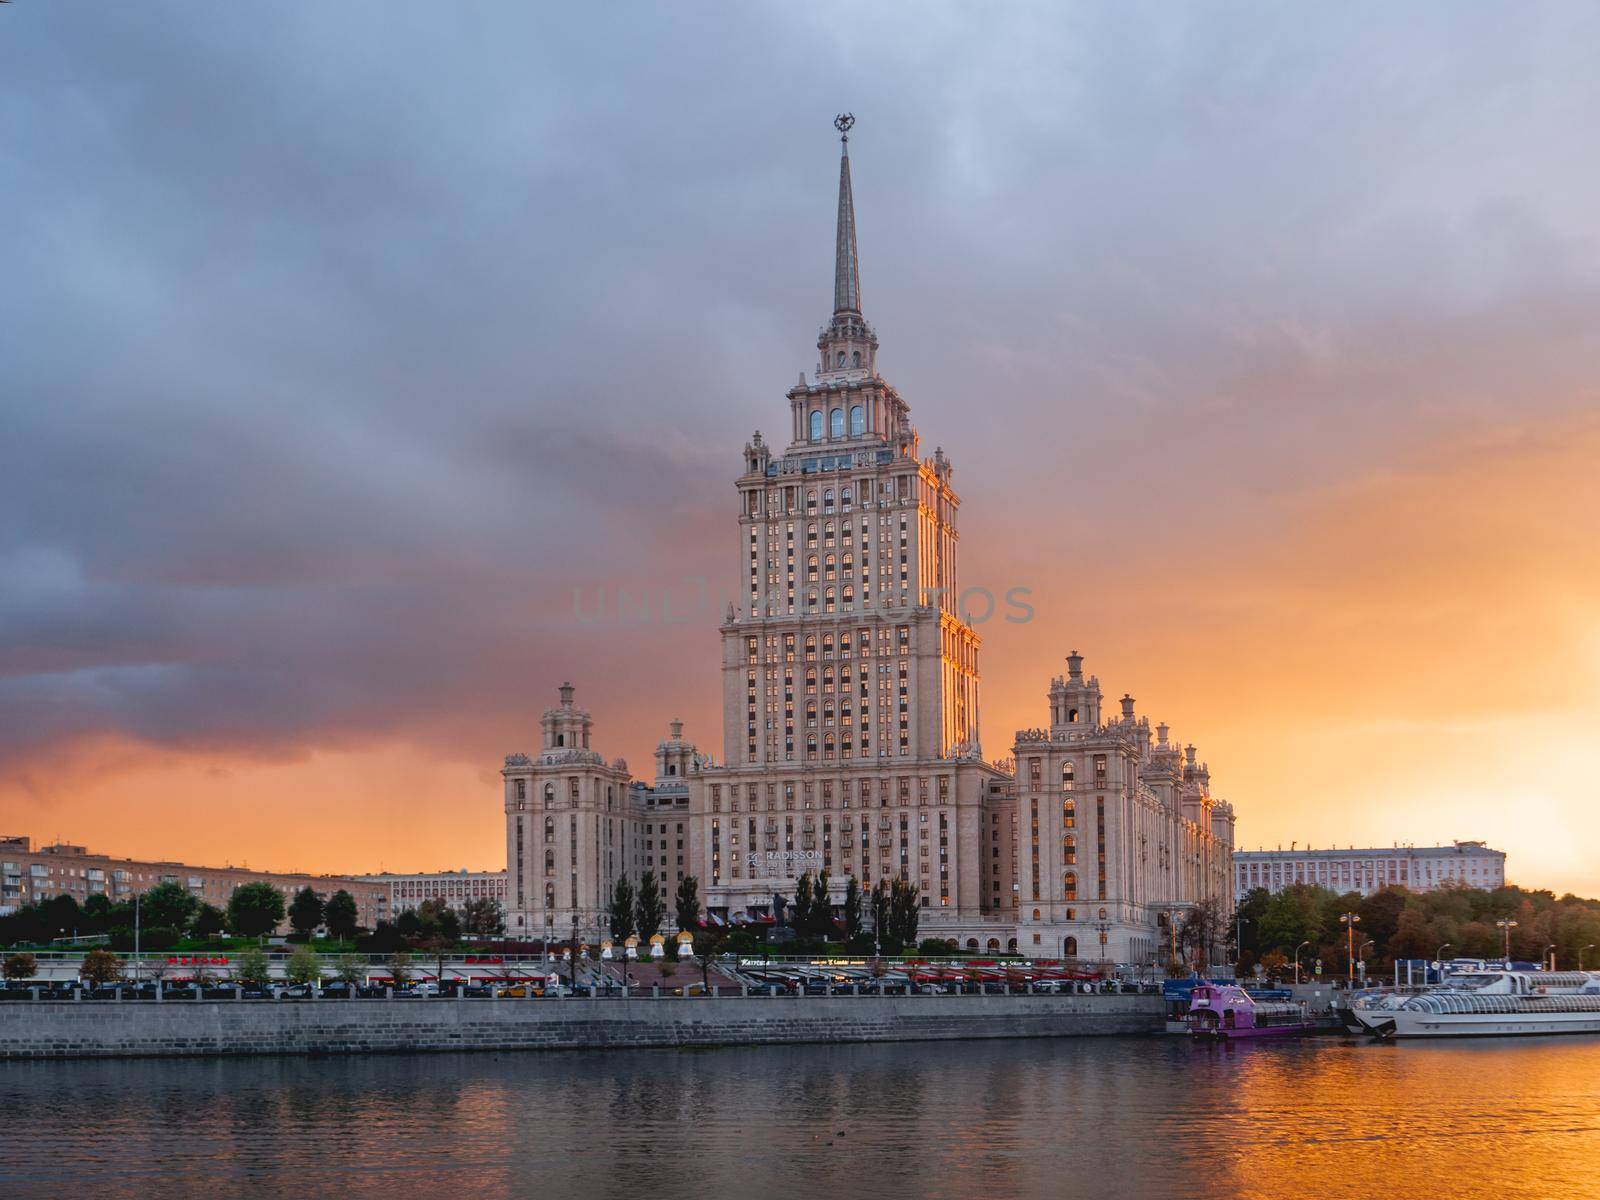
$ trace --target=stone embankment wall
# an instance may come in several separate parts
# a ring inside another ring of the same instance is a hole
[[[1155,996],[1046,995],[970,996],[751,997],[607,999],[458,999],[150,1002],[68,1001],[0,1003],[0,1059],[26,1058],[272,1054],[344,1054],[492,1050],[673,1047],[822,1042],[861,1042],[1082,1036],[1158,1032],[1162,1027],[1162,1002]]]

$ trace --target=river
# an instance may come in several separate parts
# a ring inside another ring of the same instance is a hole
[[[937,1197],[1450,1197],[1455,1200],[1600,1196],[1600,1039],[1436,1042],[1381,1045],[1333,1037],[1231,1048],[1196,1047],[1179,1038],[1117,1038],[660,1051],[5,1063],[0,1074],[0,1194],[97,1196],[355,1196],[746,1197],[867,1195]]]

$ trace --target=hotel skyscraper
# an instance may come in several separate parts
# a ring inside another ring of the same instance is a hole
[[[925,458],[905,400],[877,370],[878,337],[864,316],[846,117],[842,119],[832,315],[818,334],[816,369],[790,387],[788,436],[780,449],[757,432],[745,446],[738,476],[737,565],[742,603],[730,603],[722,623],[723,752],[717,764],[684,739],[679,722],[657,749],[654,786],[634,783],[621,760],[608,763],[591,746],[592,719],[563,684],[560,704],[543,714],[541,751],[508,756],[504,767],[511,932],[598,935],[617,874],[655,871],[669,890],[692,874],[713,921],[759,919],[805,870],[830,873],[836,905],[849,875],[867,889],[886,877],[909,880],[920,889],[923,932],[982,949],[1016,949],[1041,956],[1149,962],[1165,943],[1159,929],[1172,908],[1231,903],[1232,810],[1210,796],[1207,769],[1123,703],[1118,718],[1102,721],[1098,681],[1084,678],[1075,651],[1068,675],[1050,685],[1050,727],[1019,732],[1012,762],[986,762],[979,739],[979,636],[961,606],[954,466],[941,448]]]

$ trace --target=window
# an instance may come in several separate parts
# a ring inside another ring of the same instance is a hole
[[[1064,941],[1064,957],[1071,958],[1076,958],[1078,951],[1077,942],[1076,938],[1068,936]]]
[[[844,367],[846,360],[846,356],[845,351],[841,350],[837,352],[836,359],[836,366],[841,368]]]
[[[810,413],[809,437],[811,441],[818,441],[822,439],[823,431],[823,416],[820,410],[815,410]]]
[[[852,362],[852,366],[858,368],[862,365],[861,360],[861,355],[859,350],[852,352],[851,356]]]
[[[863,407],[858,405],[851,408],[850,413],[850,432],[852,437],[861,437],[864,432],[864,412]]]
[[[830,438],[843,439],[845,430],[843,409],[835,408],[830,412]]]

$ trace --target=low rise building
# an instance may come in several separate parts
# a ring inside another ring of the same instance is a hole
[[[224,909],[237,886],[264,881],[284,894],[286,907],[293,894],[308,886],[326,898],[342,888],[356,900],[359,924],[369,929],[390,916],[389,888],[352,878],[298,873],[271,872],[231,866],[196,866],[173,861],[120,858],[91,852],[85,845],[59,843],[35,847],[27,836],[0,836],[0,915],[60,895],[71,895],[80,905],[94,895],[104,895],[114,903],[122,903],[163,883],[178,883],[200,900]]]
[[[404,874],[400,873],[383,873],[355,876],[360,882],[389,887],[389,911],[395,915],[418,908],[424,901],[432,899],[441,900],[458,913],[463,911],[468,902],[484,898],[492,899],[504,910],[506,906],[507,872],[473,872],[462,869],[455,871]]]
[[[1241,897],[1259,887],[1274,893],[1297,883],[1324,887],[1337,892],[1371,894],[1387,886],[1401,886],[1420,893],[1448,885],[1491,890],[1505,885],[1505,852],[1489,848],[1483,841],[1458,841],[1446,846],[1419,847],[1398,845],[1388,848],[1298,848],[1234,852],[1235,895]]]

